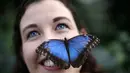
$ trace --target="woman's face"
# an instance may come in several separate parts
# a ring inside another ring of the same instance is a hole
[[[38,2],[35,2],[29,5],[22,18],[20,24],[20,28],[22,40],[22,55],[25,62],[27,66],[30,73],[78,73],[80,70],[80,68],[76,68],[70,67],[70,68],[66,70],[62,70],[52,65],[54,64],[48,61],[44,66],[38,63],[45,57],[38,57],[36,52],[35,52],[37,47],[42,43],[50,39],[64,39],[66,37],[68,39],[77,35],[79,35],[79,33],[72,15],[70,11],[65,7],[63,3],[57,0],[42,0]]]

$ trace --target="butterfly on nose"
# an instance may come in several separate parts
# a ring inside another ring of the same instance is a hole
[[[58,39],[51,39],[48,41],[44,42],[36,49],[36,53],[40,55],[46,55],[46,58],[51,60],[52,61],[58,66],[63,69],[68,69],[70,66],[71,65],[75,68],[77,68],[84,64],[87,59],[88,53],[89,52],[90,52],[92,48],[96,47],[96,45],[98,45],[100,41],[98,38],[92,35],[86,34],[88,35],[79,35],[74,37],[70,39],[66,39],[62,40]]]

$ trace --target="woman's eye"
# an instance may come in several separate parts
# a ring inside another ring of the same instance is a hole
[[[57,25],[55,29],[56,30],[62,30],[68,28],[66,29],[70,28],[64,23],[61,23]]]
[[[29,31],[29,35],[28,33],[27,39],[35,37],[39,35],[40,35],[40,33],[36,31],[31,31],[30,33]]]

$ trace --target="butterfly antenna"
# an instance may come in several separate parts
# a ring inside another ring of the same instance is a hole
[[[70,52],[69,51],[67,38],[64,38],[64,41],[66,48],[68,55],[69,59],[69,63],[71,63],[70,58]]]

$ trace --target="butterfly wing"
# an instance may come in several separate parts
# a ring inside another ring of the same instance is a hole
[[[59,40],[53,40],[49,41],[48,43],[46,43],[44,47],[47,48],[49,48],[50,55],[51,54],[67,62],[69,62],[68,59],[68,53],[66,52],[66,48],[63,41]]]
[[[94,44],[93,46],[95,46],[95,44],[91,42],[95,42],[94,39],[95,41],[95,37],[91,35],[80,35],[75,37],[74,37],[68,40],[69,44],[68,44],[70,56],[71,65],[74,67],[78,67],[82,65],[87,58],[87,53],[88,51],[86,50],[89,50],[91,45]]]
[[[69,63],[68,54],[66,50],[66,48],[64,44],[64,41],[62,40],[49,40],[48,42],[44,42],[40,47],[43,47],[41,48],[45,50],[43,51],[47,51],[48,55],[49,53],[48,58],[54,62],[55,63],[62,68],[66,68],[67,67],[68,68],[69,67]]]

